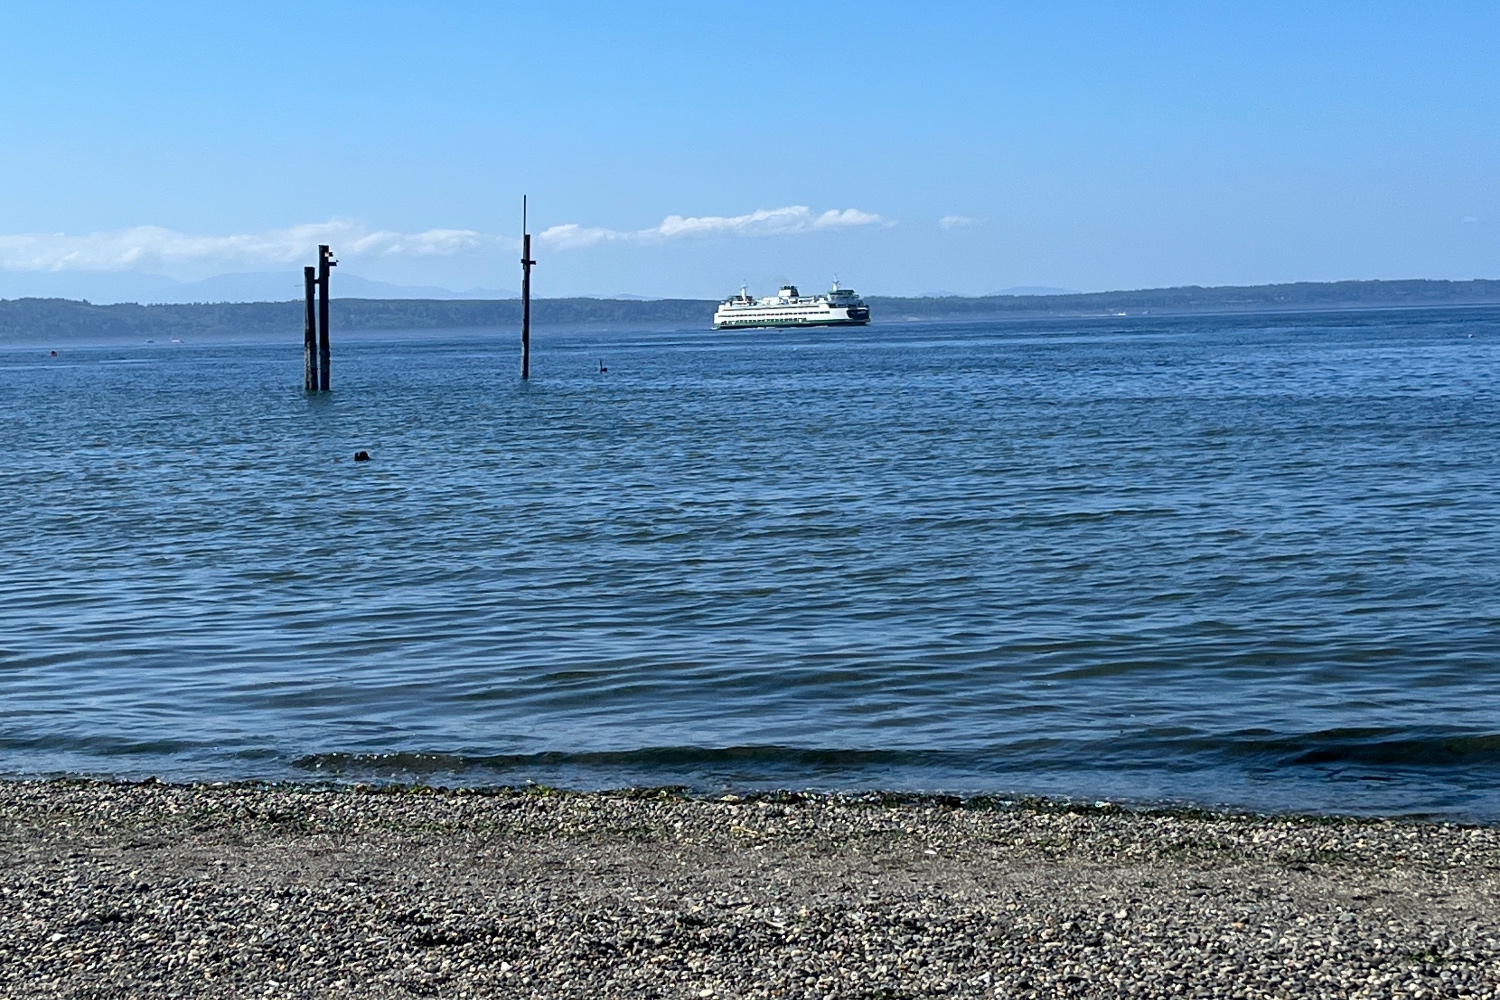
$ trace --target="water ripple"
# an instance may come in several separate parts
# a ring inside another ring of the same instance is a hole
[[[339,341],[334,394],[302,395],[297,343],[71,348],[50,364],[19,348],[0,352],[0,700],[0,772],[238,777],[323,776],[471,781],[915,788],[1499,817],[1500,654],[1495,365],[1500,319],[1492,309],[1289,317],[934,324],[772,335],[577,331],[539,335],[535,382],[515,383],[512,333]]]

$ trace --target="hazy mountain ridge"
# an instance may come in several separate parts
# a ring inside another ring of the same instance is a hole
[[[1500,280],[1457,281],[1416,279],[1392,281],[1354,281],[1253,286],[1187,287],[1090,293],[964,297],[867,297],[875,321],[994,315],[1035,316],[1094,316],[1115,314],[1284,311],[1316,309],[1438,306],[1500,304]],[[97,305],[76,300],[27,298],[0,301],[0,341],[240,336],[301,335],[304,308],[301,301],[138,305],[130,304]],[[417,330],[516,326],[520,321],[520,300],[334,298],[330,304],[334,330]],[[714,300],[683,299],[562,298],[535,300],[532,317],[537,327],[655,325],[707,328],[716,304]]]
[[[1143,290],[1011,296],[904,298],[865,297],[873,309],[885,307],[923,318],[945,315],[975,315],[991,313],[1027,313],[1061,315],[1083,315],[1105,313],[1259,311],[1487,304],[1500,303],[1500,280],[1480,279],[1457,281],[1438,279],[1406,279],[1291,283],[1254,286],[1184,286]]]
[[[281,301],[300,297],[304,285],[300,269],[269,272],[240,272],[223,274],[192,281],[181,281],[161,275],[140,274],[129,272],[80,272],[30,273],[0,272],[0,298],[60,298],[108,304],[187,304],[229,302]],[[337,273],[334,288],[345,296],[375,299],[493,299],[517,297],[518,293],[483,288],[455,291],[439,286],[398,284],[364,278],[355,274]]]
[[[99,305],[64,299],[0,300],[0,341],[34,341],[80,339],[116,339],[285,335],[301,337],[304,305],[299,301],[281,302]],[[518,299],[481,300],[371,299],[334,298],[329,305],[333,331],[450,329],[518,326],[522,315]],[[695,300],[543,299],[532,302],[533,322],[539,326],[658,324],[707,324],[716,303]]]

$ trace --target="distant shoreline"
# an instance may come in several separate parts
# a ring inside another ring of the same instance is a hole
[[[867,296],[875,323],[974,318],[1081,318],[1309,312],[1375,309],[1417,309],[1500,305],[1500,280],[1451,281],[1418,279],[1394,281],[1309,282],[1256,286],[1186,287],[1072,294],[920,297]],[[259,336],[301,331],[302,307],[299,301],[143,305],[127,304],[100,305],[65,299],[0,299],[0,344],[95,339],[135,339],[189,335],[196,337]],[[334,298],[333,328],[351,331],[470,329],[512,326],[520,322],[520,300],[390,299]],[[555,298],[535,300],[532,315],[537,327],[641,326],[708,327],[716,300]]]

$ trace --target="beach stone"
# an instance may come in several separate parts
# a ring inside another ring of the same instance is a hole
[[[1496,828],[1337,818],[1180,813],[1028,800],[969,802],[896,795],[737,794],[702,800],[660,790],[573,794],[550,789],[435,789],[416,787],[0,781],[0,996],[328,996],[749,997],[1102,996],[1500,996],[1499,839]]]

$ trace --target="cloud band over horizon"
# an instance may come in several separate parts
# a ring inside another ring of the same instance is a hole
[[[155,269],[174,264],[214,264],[231,267],[294,263],[322,244],[334,245],[336,253],[347,256],[449,256],[479,247],[486,238],[472,230],[434,229],[409,234],[372,230],[351,221],[334,219],[324,223],[308,224],[257,233],[223,236],[197,236],[151,225],[75,236],[60,234],[0,235],[0,270],[23,272],[90,271],[135,271]]]
[[[414,233],[374,230],[352,220],[335,219],[249,234],[202,237],[152,225],[76,236],[60,233],[0,235],[0,270],[16,272],[102,271],[107,272],[153,271],[175,265],[210,265],[237,268],[292,264],[310,255],[320,243],[331,245],[336,255],[347,258],[450,257],[475,252],[487,247],[520,248],[516,237],[485,234],[475,230],[436,228]],[[648,243],[692,237],[789,235],[889,223],[879,215],[852,208],[814,214],[808,206],[789,206],[734,216],[667,216],[659,226],[637,231],[621,231],[572,223],[551,227],[536,235],[540,241],[558,249],[578,249],[606,243]]]
[[[538,235],[539,239],[562,248],[586,247],[606,242],[639,242],[648,243],[683,237],[721,235],[750,236],[772,236],[880,224],[885,221],[879,215],[855,209],[829,210],[815,216],[808,206],[797,205],[768,210],[764,209],[738,216],[666,217],[657,227],[634,231],[624,231],[568,224],[550,227]]]

